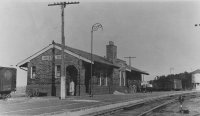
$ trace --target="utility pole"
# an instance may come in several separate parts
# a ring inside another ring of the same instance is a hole
[[[62,59],[61,64],[61,82],[60,86],[61,84],[60,91],[60,99],[65,99],[66,95],[66,81],[65,72],[64,57],[64,50],[65,44],[64,29],[64,7],[65,9],[66,5],[73,4],[79,4],[79,2],[62,2],[58,3],[48,4],[48,6],[54,6],[58,5],[61,6],[61,23],[62,21],[61,28],[61,40],[62,44],[61,61]]]
[[[130,57],[125,57],[123,58],[128,58],[129,60],[129,66],[131,66],[131,60],[132,58],[136,58],[137,57],[133,57],[129,56]]]
[[[51,87],[52,87],[51,91],[51,95],[54,96],[56,96],[56,92],[55,81],[55,75],[56,77],[55,70],[55,43],[53,40],[52,45],[53,45],[52,52],[52,83]]]

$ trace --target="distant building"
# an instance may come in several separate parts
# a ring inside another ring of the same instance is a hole
[[[64,57],[65,62],[66,90],[67,95],[69,95],[69,79],[73,80],[75,84],[75,95],[85,95],[89,94],[91,88],[93,94],[108,94],[112,93],[116,90],[122,92],[129,92],[129,88],[128,81],[131,80],[137,80],[141,81],[142,74],[148,75],[148,73],[127,65],[125,61],[117,58],[117,47],[111,40],[106,47],[106,57],[102,57],[94,54],[93,57],[93,71],[92,84],[90,84],[91,76],[90,77],[91,71],[91,57],[90,59],[91,54],[87,52],[66,46],[64,51],[65,53]],[[60,96],[60,88],[61,66],[61,45],[54,42],[48,46],[37,53],[32,55],[32,56],[19,63],[19,67],[23,69],[27,70],[27,90],[36,91],[40,93],[44,93],[50,96]]]
[[[193,90],[200,90],[200,70],[198,69],[196,70],[191,73],[192,75],[192,84]]]

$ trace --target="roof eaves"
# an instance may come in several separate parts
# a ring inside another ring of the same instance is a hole
[[[136,68],[128,66],[132,71],[134,71],[139,72],[143,74],[149,75],[150,74],[144,71],[142,71]]]
[[[200,73],[200,69],[198,69],[196,70],[190,73],[193,73],[191,74]]]
[[[67,49],[65,49],[65,52],[73,56],[85,61],[91,63],[91,60],[80,55],[76,53],[74,53],[74,52]],[[60,46],[56,46],[54,47],[61,50],[61,47]],[[92,63],[93,65],[93,62]]]
[[[45,47],[39,51],[35,53],[29,57],[23,60],[16,64],[18,65],[15,66],[21,66],[27,63],[28,62],[30,62],[30,60],[36,57],[41,54],[45,51],[53,47],[52,44],[49,44],[49,45]]]

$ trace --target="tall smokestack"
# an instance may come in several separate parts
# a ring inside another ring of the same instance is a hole
[[[106,45],[106,56],[109,61],[114,62],[117,57],[117,46],[115,46],[113,41],[109,41],[109,45]]]

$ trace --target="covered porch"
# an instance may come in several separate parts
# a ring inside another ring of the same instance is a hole
[[[126,70],[127,85],[128,91],[130,93],[142,92],[141,91],[141,82],[143,81],[142,79],[143,75],[149,75],[149,74],[143,71],[141,71],[132,67],[128,67],[129,70]]]
[[[94,62],[94,64],[92,64],[92,79],[91,78],[91,64],[86,62],[84,63],[85,69],[85,79],[86,93],[91,94],[109,94],[113,92],[112,87],[113,68],[116,67],[116,66],[103,63],[99,62]]]

